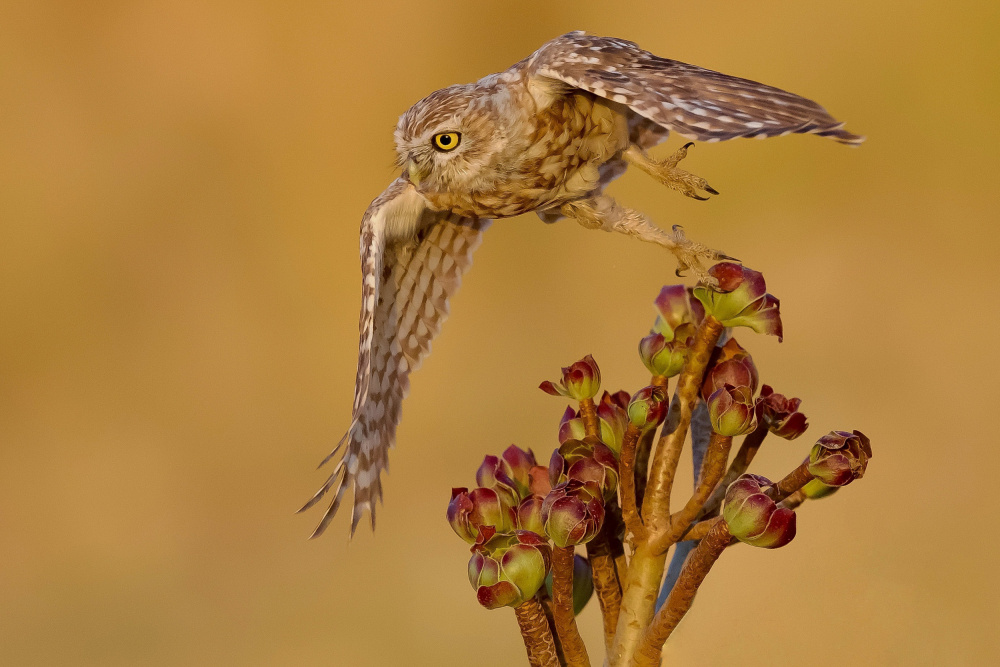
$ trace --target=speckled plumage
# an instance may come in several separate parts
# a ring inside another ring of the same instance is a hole
[[[362,292],[359,356],[351,427],[326,461],[343,452],[327,482],[302,509],[310,508],[331,490],[334,496],[313,536],[321,534],[338,510],[347,487],[354,486],[353,533],[366,509],[375,523],[375,501],[381,498],[380,475],[394,441],[410,373],[430,351],[430,344],[448,313],[448,298],[454,294],[489,221],[535,211],[546,223],[569,216],[587,227],[621,232],[665,246],[676,255],[680,266],[704,276],[700,261],[725,255],[655,227],[642,213],[621,206],[602,191],[632,163],[670,187],[702,200],[698,190],[716,194],[706,181],[676,167],[687,148],[659,163],[644,152],[667,138],[670,130],[692,140],[712,142],[741,137],[765,138],[793,133],[813,133],[855,146],[864,139],[848,132],[818,104],[779,89],[656,56],[627,41],[573,32],[553,40],[507,70],[470,84],[452,86],[432,93],[402,114],[395,133],[398,162],[404,173],[368,207],[361,224]],[[439,133],[457,133],[458,146],[445,152],[431,144]]]

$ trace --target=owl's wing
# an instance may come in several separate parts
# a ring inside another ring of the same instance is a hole
[[[569,87],[578,88],[628,107],[638,114],[689,139],[712,142],[741,137],[765,138],[793,133],[812,133],[852,145],[860,144],[865,138],[852,134],[815,102],[777,88],[654,55],[625,40],[593,36],[577,30],[546,43],[526,63],[529,81],[556,89]]]
[[[401,417],[401,404],[409,389],[409,375],[430,351],[432,341],[449,313],[448,299],[457,292],[463,273],[471,264],[471,256],[489,222],[423,208],[422,199],[404,179],[398,179],[369,208],[362,221],[361,238],[363,284],[358,367],[352,423],[347,433],[323,463],[329,461],[346,445],[330,477],[300,512],[316,504],[329,490],[334,489],[332,501],[311,537],[319,536],[335,516],[345,491],[353,485],[354,503],[351,524],[352,536],[366,508],[375,527],[375,501],[381,499],[380,472],[388,467],[388,450],[394,445],[396,429]],[[386,228],[411,224],[418,229],[416,237],[404,243],[386,242]]]

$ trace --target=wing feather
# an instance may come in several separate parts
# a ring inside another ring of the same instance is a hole
[[[473,253],[490,221],[465,218],[445,212],[417,211],[417,237],[386,243],[373,228],[385,228],[385,209],[392,209],[394,201],[413,190],[398,180],[369,208],[362,225],[363,287],[358,371],[355,394],[355,408],[350,428],[324,464],[346,447],[327,481],[300,511],[310,508],[332,490],[333,498],[312,536],[318,537],[337,514],[347,488],[353,486],[352,535],[367,509],[374,529],[376,501],[382,500],[381,472],[388,469],[388,450],[394,445],[396,429],[401,417],[401,404],[409,390],[409,373],[419,367],[448,313],[448,299],[457,292],[463,273],[470,267]],[[366,249],[377,249],[377,258]]]
[[[765,138],[793,133],[814,133],[850,145],[860,144],[865,138],[849,132],[821,106],[812,101],[781,89],[654,55],[625,40],[593,36],[577,31],[550,41],[532,56],[527,65],[528,76],[538,81],[550,80],[556,85],[569,85],[627,106],[639,115],[690,139],[712,142],[741,137]]]

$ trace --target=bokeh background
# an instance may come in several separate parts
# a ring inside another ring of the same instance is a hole
[[[292,514],[324,478],[315,467],[348,425],[356,359],[359,218],[367,204],[394,177],[391,133],[400,112],[432,90],[504,69],[556,35],[578,28],[634,40],[655,53],[776,85],[818,100],[870,140],[857,151],[812,136],[699,145],[684,164],[724,193],[706,204],[684,198],[632,173],[611,187],[620,199],[761,270],[783,306],[786,342],[744,334],[767,383],[803,399],[814,437],[832,428],[862,429],[874,440],[875,456],[866,479],[831,499],[802,508],[797,540],[775,553],[740,547],[722,559],[666,651],[669,664],[962,665],[1000,662],[996,405],[998,162],[1000,5],[993,1],[919,2],[527,2],[47,2],[0,4],[0,663],[11,665],[510,665],[524,662],[513,614],[480,609],[466,580],[467,549],[450,531],[443,514],[451,486],[469,485],[481,457],[515,442],[548,457],[563,404],[535,389],[560,366],[593,352],[610,388],[637,389],[647,379],[634,350],[652,320],[651,299],[674,275],[667,252],[568,223],[545,227],[532,217],[502,221],[489,232],[428,363],[415,375],[374,536],[364,526],[350,543],[346,515],[318,542],[305,540],[319,516]],[[798,462],[810,443],[773,441],[762,451],[756,471],[777,478]],[[596,655],[601,624],[594,604],[580,618]]]

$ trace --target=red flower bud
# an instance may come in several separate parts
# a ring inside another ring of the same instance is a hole
[[[801,402],[799,398],[793,398],[789,399],[781,394],[774,393],[772,388],[765,384],[761,389],[760,395],[761,417],[768,429],[777,436],[790,440],[794,439],[801,435],[808,427],[806,415],[798,411]]]
[[[464,488],[454,488],[452,492],[452,497],[447,510],[447,518],[454,531],[463,539],[470,543],[475,541],[481,527],[491,527],[500,532],[508,531],[514,528],[514,515],[513,508],[503,502],[497,492],[491,489],[478,488],[470,492]]]
[[[818,479],[829,486],[844,486],[864,475],[868,461],[872,456],[870,441],[865,435],[858,431],[851,433],[843,431],[833,431],[818,440],[809,454],[808,471]]]
[[[795,513],[790,509],[777,507],[776,503],[765,493],[767,487],[773,486],[768,479],[758,475],[744,474],[729,486],[725,498],[722,513],[730,533],[744,543],[764,548],[777,548],[790,542],[795,537]]]
[[[629,404],[628,409],[628,416],[630,423],[642,431],[646,431],[659,425],[666,416],[669,404],[666,391],[662,387],[652,386],[647,386],[636,393]]]
[[[757,393],[758,373],[751,356],[738,343],[735,338],[731,338],[719,351],[715,362],[706,374],[702,387],[702,397],[707,401],[713,392],[727,384],[737,387],[745,387],[749,389],[751,394]]]
[[[745,387],[736,387],[728,384],[712,393],[708,400],[709,417],[713,430],[720,435],[733,437],[749,433],[756,429],[757,424],[756,413],[756,404],[749,389]]]
[[[616,457],[620,454],[623,439],[628,421],[627,408],[630,398],[627,392],[621,391],[611,394],[605,391],[597,408],[597,413],[600,425],[600,439],[614,452]]]
[[[682,325],[687,324],[696,326],[703,320],[705,311],[701,303],[692,297],[692,291],[683,285],[673,285],[663,287],[654,302],[658,313],[658,317],[654,325],[653,332],[663,335],[666,341],[670,342],[676,338],[675,334]]]
[[[541,382],[539,388],[552,395],[559,395],[571,398],[575,400],[582,400],[595,397],[600,387],[601,378],[599,369],[592,355],[588,355],[581,360],[568,367],[562,368],[562,381],[557,384],[550,381]]]
[[[506,505],[510,507],[516,507],[520,500],[517,483],[512,478],[507,467],[502,459],[492,455],[487,455],[476,473],[476,482],[482,487],[492,489],[498,494]]]
[[[542,512],[546,533],[556,546],[563,547],[586,543],[594,537],[602,526],[604,518],[604,510],[601,490],[596,483],[571,479],[552,489],[543,502]]]
[[[516,607],[533,596],[544,584],[551,562],[551,548],[545,539],[532,532],[519,530],[508,533],[498,533],[491,528],[482,528],[472,549],[473,553],[468,569],[470,581],[477,592],[477,599],[485,608],[492,609],[505,606]]]
[[[521,530],[530,531],[544,537],[544,524],[541,511],[543,500],[543,496],[532,495],[523,500],[516,510],[516,527]]]

